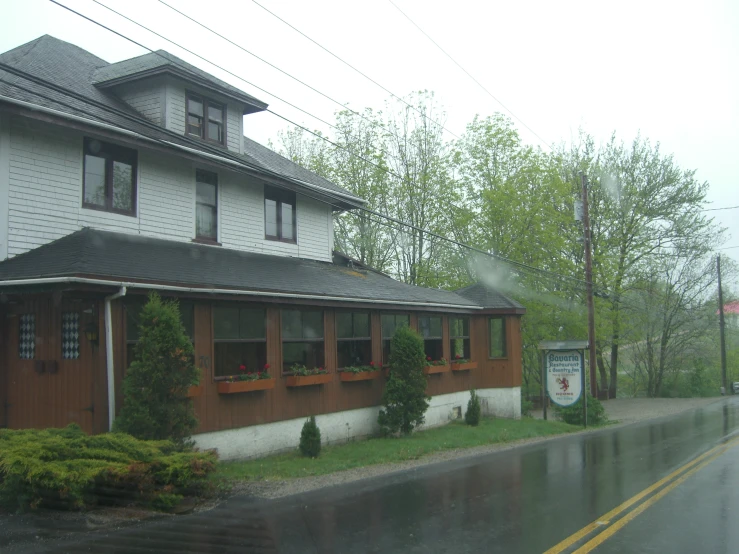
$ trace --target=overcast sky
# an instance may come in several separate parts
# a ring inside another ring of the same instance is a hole
[[[709,182],[711,207],[739,206],[739,3],[734,0],[672,1],[455,1],[394,0],[398,6],[489,90],[503,105],[491,98],[445,56],[388,1],[258,0],[259,2],[397,95],[424,89],[433,91],[446,112],[446,127],[458,136],[475,114],[513,113],[536,133],[516,122],[524,140],[547,148],[534,134],[550,144],[571,140],[580,127],[605,142],[613,131],[628,142],[639,132],[673,155],[680,167],[696,169],[698,178]],[[272,110],[313,129],[330,130],[323,124],[277,100],[270,92],[330,122],[339,107],[153,0],[100,0],[106,4],[269,92],[261,90],[215,68],[90,1],[59,0],[153,49],[165,49],[269,103]],[[249,0],[196,2],[187,0],[165,0],[172,5],[282,69],[350,107],[382,109],[389,94],[362,77]],[[3,52],[46,33],[75,44],[112,63],[146,51],[45,0],[5,1],[0,48]],[[264,144],[287,124],[271,113],[248,115],[245,122],[246,135]],[[739,210],[710,212],[731,232],[724,253],[739,260]]]

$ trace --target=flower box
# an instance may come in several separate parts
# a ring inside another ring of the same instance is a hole
[[[465,371],[475,369],[477,369],[478,365],[477,361],[468,361],[470,362],[458,363],[451,363],[451,371]]]
[[[329,374],[321,374],[302,376],[288,376],[286,379],[286,387],[298,387],[316,385],[321,385],[330,382],[332,379],[332,374],[328,373]]]
[[[431,374],[436,374],[448,372],[450,370],[450,366],[447,364],[442,365],[433,365],[425,366],[423,369],[424,374],[428,375]]]
[[[201,396],[203,392],[204,387],[203,384],[199,384],[201,385],[193,386],[189,387],[187,391],[186,397],[188,398],[192,398]]]
[[[356,373],[344,371],[340,372],[340,380],[344,382],[351,382],[360,381],[373,380],[379,377],[381,373],[379,369],[377,370],[360,372]]]
[[[231,394],[256,391],[274,389],[275,381],[274,377],[268,379],[261,379],[249,381],[236,381],[232,382],[222,381],[218,383],[218,394]]]

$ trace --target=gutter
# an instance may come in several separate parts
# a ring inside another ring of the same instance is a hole
[[[148,142],[156,144],[164,144],[169,147],[223,163],[240,168],[256,172],[265,172],[260,168],[251,168],[244,163],[192,148],[181,145],[162,139],[155,139],[124,128],[71,114],[13,98],[0,94],[0,100],[34,111],[37,111],[88,125],[123,134]],[[361,205],[367,204],[364,199],[308,183],[301,180],[274,173],[272,176],[302,187],[307,187],[326,194],[345,198]],[[168,131],[162,127],[161,131]]]
[[[105,317],[106,362],[107,384],[109,432],[113,430],[113,424],[115,417],[115,383],[114,366],[113,343],[112,315],[111,302],[126,295],[127,289],[125,286],[121,286],[120,290],[115,294],[105,297],[104,301]]]
[[[124,295],[127,288],[132,288],[202,294],[222,294],[233,295],[300,299],[377,304],[395,306],[407,306],[447,308],[470,310],[483,310],[481,306],[451,304],[431,302],[397,301],[366,298],[354,298],[293,293],[286,293],[232,289],[204,288],[122,281],[77,277],[49,277],[47,278],[37,278],[0,281],[0,287],[54,284],[80,284],[114,286],[120,287]]]

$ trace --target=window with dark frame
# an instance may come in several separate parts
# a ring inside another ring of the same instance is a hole
[[[266,335],[266,312],[265,308],[224,306],[214,306],[213,311],[214,349],[214,377],[218,379],[243,373],[256,373],[264,370],[267,362]],[[239,368],[243,365],[245,370]]]
[[[489,351],[489,358],[493,359],[498,358],[506,358],[507,356],[505,318],[501,317],[492,317],[488,319]]]
[[[424,352],[427,359],[429,358],[433,361],[440,360],[443,356],[442,316],[420,316],[418,319],[419,331],[424,341]]]
[[[273,188],[265,185],[264,189],[265,205],[265,237],[270,240],[277,240],[287,242],[296,242],[296,197],[295,192]]]
[[[207,141],[214,142],[222,145],[225,144],[225,106],[222,104],[199,95],[187,93],[187,123],[186,127],[188,135],[192,135]]]
[[[216,173],[204,170],[196,169],[196,238],[213,241],[217,241],[218,197],[218,177]]]
[[[450,317],[449,321],[450,331],[450,353],[452,361],[456,359],[465,359],[469,360],[471,357],[470,334],[469,328],[470,322],[470,317]]]
[[[136,150],[103,142],[96,139],[85,138],[83,142],[84,154],[83,196],[82,205],[87,208],[134,216],[136,212],[136,190],[137,154]]]
[[[144,297],[139,298],[129,297],[124,304],[124,308],[126,316],[126,367],[128,367],[134,359],[135,355],[135,348],[139,341],[140,313],[147,301]],[[186,301],[179,301],[179,305],[180,319],[187,335],[194,345],[194,303]]]
[[[289,372],[294,364],[305,366],[310,369],[324,367],[325,361],[324,338],[324,311],[307,309],[295,310],[286,309],[281,311],[283,372]]]
[[[381,317],[382,341],[382,364],[386,366],[389,362],[389,358],[392,338],[396,330],[402,326],[410,326],[410,316],[407,314],[382,314]]]
[[[337,362],[340,369],[353,366],[368,366],[372,360],[372,348],[370,318],[369,312],[344,312],[338,311],[336,315],[337,353]]]

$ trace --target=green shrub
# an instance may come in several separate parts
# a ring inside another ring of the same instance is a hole
[[[180,446],[171,441],[144,441],[122,433],[116,433],[88,436],[75,424],[63,429],[25,430],[0,429],[0,503],[11,510],[42,507],[67,509],[88,507],[97,504],[119,504],[142,503],[161,508],[174,505],[186,494],[197,494],[203,491],[207,483],[207,476],[215,470],[216,456],[214,452],[199,452],[187,447]]]
[[[192,403],[186,396],[188,387],[199,384],[199,370],[195,367],[193,346],[181,323],[177,301],[162,301],[156,293],[152,293],[140,314],[140,339],[135,349],[135,357],[127,371],[123,383],[124,402],[121,412],[113,427],[115,431],[123,432],[141,439],[153,440],[170,439],[180,442],[186,441],[198,424]]]
[[[471,392],[470,400],[468,401],[467,410],[465,414],[465,421],[468,425],[472,426],[476,426],[480,423],[481,409],[480,402],[474,389]]]
[[[532,417],[533,403],[529,400],[528,400],[523,396],[521,396],[521,417]]]
[[[392,340],[389,362],[390,368],[390,376],[383,391],[382,402],[384,407],[379,413],[378,422],[384,435],[401,433],[410,434],[414,428],[424,422],[424,415],[428,407],[430,398],[426,394],[427,381],[422,369],[426,364],[423,340],[417,333],[406,327],[401,327],[395,333]]]
[[[582,411],[583,405],[582,395],[579,401],[570,406],[564,407],[554,406],[554,410],[558,418],[566,423],[574,425],[583,425],[583,415]],[[600,401],[587,392],[587,419],[589,425],[595,425],[606,422],[608,418],[605,413],[605,409]]]
[[[307,457],[316,458],[319,456],[321,449],[321,437],[320,430],[316,423],[314,416],[311,416],[304,424],[301,433],[299,448],[303,456]]]

